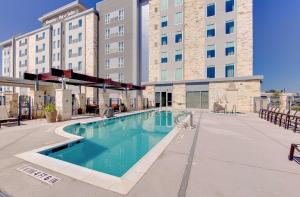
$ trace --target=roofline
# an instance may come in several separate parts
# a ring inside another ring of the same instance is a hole
[[[10,38],[10,39],[0,42],[0,47],[3,47],[10,44],[12,45],[13,38]]]
[[[37,29],[30,32],[25,33],[21,35],[15,37],[16,40],[29,36],[36,33],[50,28],[50,25],[46,25],[48,26],[44,26],[42,27]]]
[[[56,9],[50,12],[49,12],[38,18],[39,21],[42,22],[47,18],[52,17],[50,16],[56,15],[63,12],[65,10],[69,8],[70,8],[78,6],[84,9],[88,9],[82,4],[81,4],[79,0],[76,0],[72,2]]]
[[[226,82],[232,82],[249,81],[258,80],[262,81],[264,78],[265,77],[261,75],[258,75],[254,76],[241,77],[227,78],[221,78],[209,79],[191,80],[172,81],[151,82],[142,82],[142,85],[146,86],[159,85],[169,85],[186,84],[203,83],[209,83]]]
[[[98,13],[97,10],[93,9],[95,8],[91,8],[89,9],[84,11],[71,16],[65,19],[64,21],[67,22],[74,19],[75,18],[80,17],[84,15],[86,15],[92,13],[96,14],[98,17]]]

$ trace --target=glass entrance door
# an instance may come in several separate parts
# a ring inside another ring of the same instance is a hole
[[[156,92],[155,95],[155,106],[158,107],[171,107],[172,105],[172,93],[166,92]]]

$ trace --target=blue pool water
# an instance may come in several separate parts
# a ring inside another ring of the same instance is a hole
[[[91,169],[120,177],[124,174],[140,159],[163,138],[173,129],[174,125],[173,116],[175,115],[171,112],[165,111],[160,112],[152,111],[128,116],[85,124],[76,124],[64,128],[64,130],[70,133],[84,137],[85,139],[80,142],[50,150],[42,152],[42,154]]]

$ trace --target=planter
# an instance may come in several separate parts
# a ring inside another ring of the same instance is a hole
[[[79,116],[81,114],[83,114],[83,110],[80,108],[79,107],[78,112]]]
[[[56,110],[55,112],[45,112],[47,122],[51,123],[52,122],[56,122],[57,114]]]

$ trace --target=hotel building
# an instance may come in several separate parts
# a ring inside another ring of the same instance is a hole
[[[156,106],[171,106],[178,109],[193,108],[213,110],[214,103],[217,103],[227,108],[228,111],[234,110],[241,111],[251,111],[253,106],[253,97],[260,97],[260,89],[262,76],[253,76],[253,9],[252,0],[151,0],[149,3],[149,81],[142,84],[147,86],[145,94]]]
[[[146,89],[143,94],[153,106],[172,107],[176,109],[196,108],[212,110],[215,103],[226,106],[227,110],[252,111],[254,98],[260,96],[260,87],[263,76],[253,76],[253,0],[103,0],[96,4],[96,10],[86,8],[78,1],[73,2],[46,14],[38,19],[43,23],[41,28],[25,34],[14,37],[1,43],[3,76],[22,77],[24,72],[37,73],[48,72],[49,68],[73,69],[74,71],[90,75],[138,85],[145,85]],[[86,92],[88,98],[99,101],[97,90],[82,87],[82,93]],[[15,88],[21,94],[26,94],[26,90]],[[5,91],[13,91],[12,88],[4,88]],[[111,92],[112,97],[117,97],[116,93]],[[74,93],[80,91],[75,88]]]
[[[3,76],[9,76],[19,78],[23,77],[24,72],[35,73],[42,73],[49,72],[49,68],[68,69],[72,69],[76,72],[97,76],[98,58],[98,13],[93,9],[88,9],[77,1],[71,3],[46,14],[38,19],[42,23],[42,27],[31,32],[16,36],[9,40],[0,43],[2,48],[3,66]],[[81,91],[86,93],[88,98],[95,100],[97,98],[96,91],[92,88],[82,88]],[[15,91],[21,95],[28,95],[28,88],[16,88]],[[75,92],[80,92],[78,88],[69,87]],[[5,87],[4,91],[10,90]]]

